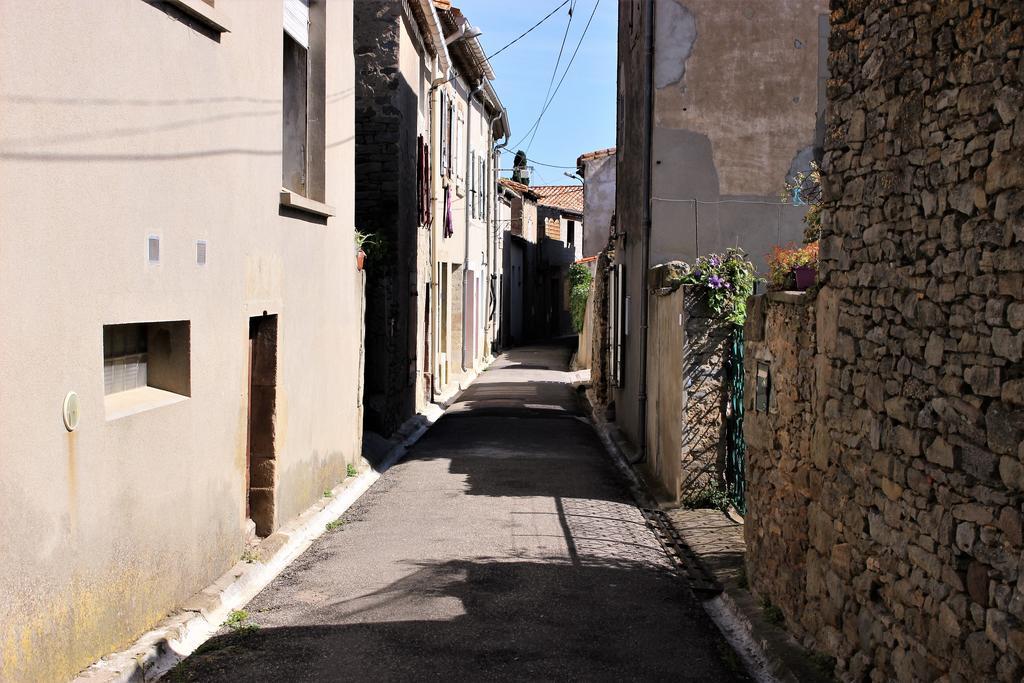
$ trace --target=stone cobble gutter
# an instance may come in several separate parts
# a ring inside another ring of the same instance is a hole
[[[661,509],[655,495],[645,483],[641,472],[632,463],[628,445],[622,438],[614,424],[609,422],[594,408],[593,395],[588,388],[586,401],[592,423],[614,464],[630,484],[631,493],[672,560],[706,612],[741,658],[754,679],[758,681],[801,681],[824,682],[833,680],[831,672],[823,669],[816,655],[803,648],[774,620],[769,617],[758,599],[747,587],[744,566],[743,520],[733,510],[730,515],[716,510]]]

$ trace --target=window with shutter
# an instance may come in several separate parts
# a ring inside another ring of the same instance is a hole
[[[471,218],[477,219],[478,215],[478,207],[476,199],[476,190],[473,173],[471,172],[467,174],[467,183],[469,196],[468,201],[470,208]],[[475,151],[470,151],[470,158],[469,162],[471,170],[475,165]]]
[[[324,125],[326,106],[325,80],[326,76],[326,30],[323,2],[314,3],[312,13],[309,0],[283,0],[283,99],[282,187],[287,190],[319,202],[325,200],[325,132]]]

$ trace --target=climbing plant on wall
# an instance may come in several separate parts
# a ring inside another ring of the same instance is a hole
[[[693,266],[680,279],[681,284],[696,286],[706,293],[708,305],[714,313],[737,325],[743,325],[746,313],[746,300],[753,292],[755,277],[755,267],[742,249],[730,248],[723,254],[710,254],[699,257]]]
[[[573,326],[577,333],[581,332],[583,328],[586,307],[592,280],[592,276],[588,267],[583,264],[575,263],[570,266],[569,271],[570,293],[570,310]]]

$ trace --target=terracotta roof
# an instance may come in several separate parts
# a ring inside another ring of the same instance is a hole
[[[577,160],[577,166],[581,166],[584,162],[613,155],[617,152],[615,147],[612,147],[604,149],[598,150],[582,154]]]
[[[549,206],[573,213],[582,214],[584,205],[583,189],[582,185],[555,185],[553,186],[533,186],[529,187],[539,196],[538,204]]]
[[[507,188],[520,194],[527,194],[536,200],[539,196],[534,188],[507,178],[499,178],[499,184]]]

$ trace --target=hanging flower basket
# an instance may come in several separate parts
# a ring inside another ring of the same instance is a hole
[[[361,272],[364,268],[365,260],[366,256],[366,252],[359,248],[356,254],[356,259],[357,269]]]

